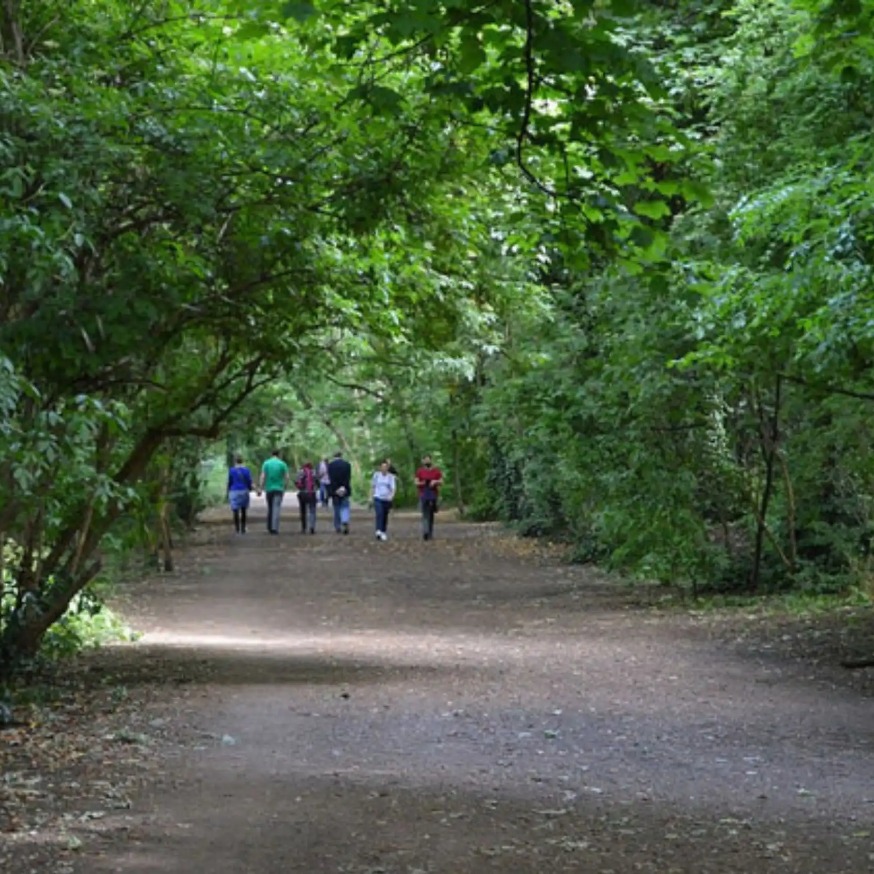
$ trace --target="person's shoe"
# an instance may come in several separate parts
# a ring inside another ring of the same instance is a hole
[[[388,537],[386,532],[381,532],[381,534],[380,538],[383,542],[387,541]]]
[[[378,541],[382,539],[382,532],[381,532],[377,530],[375,533],[375,537]]]
[[[309,529],[309,533],[310,535],[314,535],[315,533],[315,529],[314,527]]]
[[[348,524],[344,524],[342,529],[344,535],[348,535],[349,533],[349,526]]]
[[[427,533],[423,533],[423,540],[427,541],[428,540],[430,539],[430,535],[426,532]]]

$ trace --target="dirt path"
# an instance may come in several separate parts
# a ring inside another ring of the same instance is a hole
[[[373,542],[369,517],[359,513],[348,538],[323,529],[313,537],[299,535],[294,516],[287,512],[280,537],[268,537],[259,521],[245,538],[211,525],[205,542],[182,555],[182,574],[141,585],[131,596],[130,612],[147,633],[136,646],[111,652],[114,681],[130,689],[161,684],[150,705],[132,716],[131,731],[146,735],[159,771],[130,807],[79,825],[83,843],[66,870],[86,872],[224,872],[388,874],[696,872],[796,872],[852,874],[874,871],[874,725],[871,699],[852,677],[766,651],[760,657],[713,620],[666,614],[628,604],[591,571],[545,562],[487,529],[438,519],[438,539],[422,543],[412,514],[394,516],[389,542]]]

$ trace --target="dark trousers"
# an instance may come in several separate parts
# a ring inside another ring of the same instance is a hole
[[[301,528],[302,533],[308,530],[312,533],[315,532],[317,499],[315,493],[304,494],[299,492],[298,497]]]
[[[383,500],[378,498],[374,498],[375,522],[375,530],[380,532],[387,533],[389,515],[392,505],[390,501]]]
[[[433,538],[434,526],[434,515],[437,510],[437,498],[432,498],[420,497],[420,503],[422,518],[422,530],[424,539],[429,540]]]

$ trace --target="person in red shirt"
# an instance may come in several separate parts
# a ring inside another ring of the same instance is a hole
[[[415,473],[415,483],[417,488],[422,516],[422,526],[423,540],[429,540],[433,538],[434,522],[434,515],[437,511],[439,492],[443,477],[441,470],[433,464],[429,454],[422,457],[422,465]]]

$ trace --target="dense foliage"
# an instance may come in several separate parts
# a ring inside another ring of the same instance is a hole
[[[101,569],[101,546],[112,531],[141,529],[146,540],[195,475],[204,443],[222,438],[257,455],[279,441],[294,462],[343,446],[362,472],[386,453],[409,475],[422,451],[432,451],[446,470],[453,497],[465,512],[509,521],[528,534],[566,537],[580,554],[648,578],[690,586],[840,588],[865,583],[871,530],[870,402],[872,214],[872,12],[863,4],[821,0],[700,0],[686,4],[621,0],[394,0],[382,4],[237,0],[57,3],[8,1],[0,27],[0,467],[4,481],[0,673],[30,652]]]

